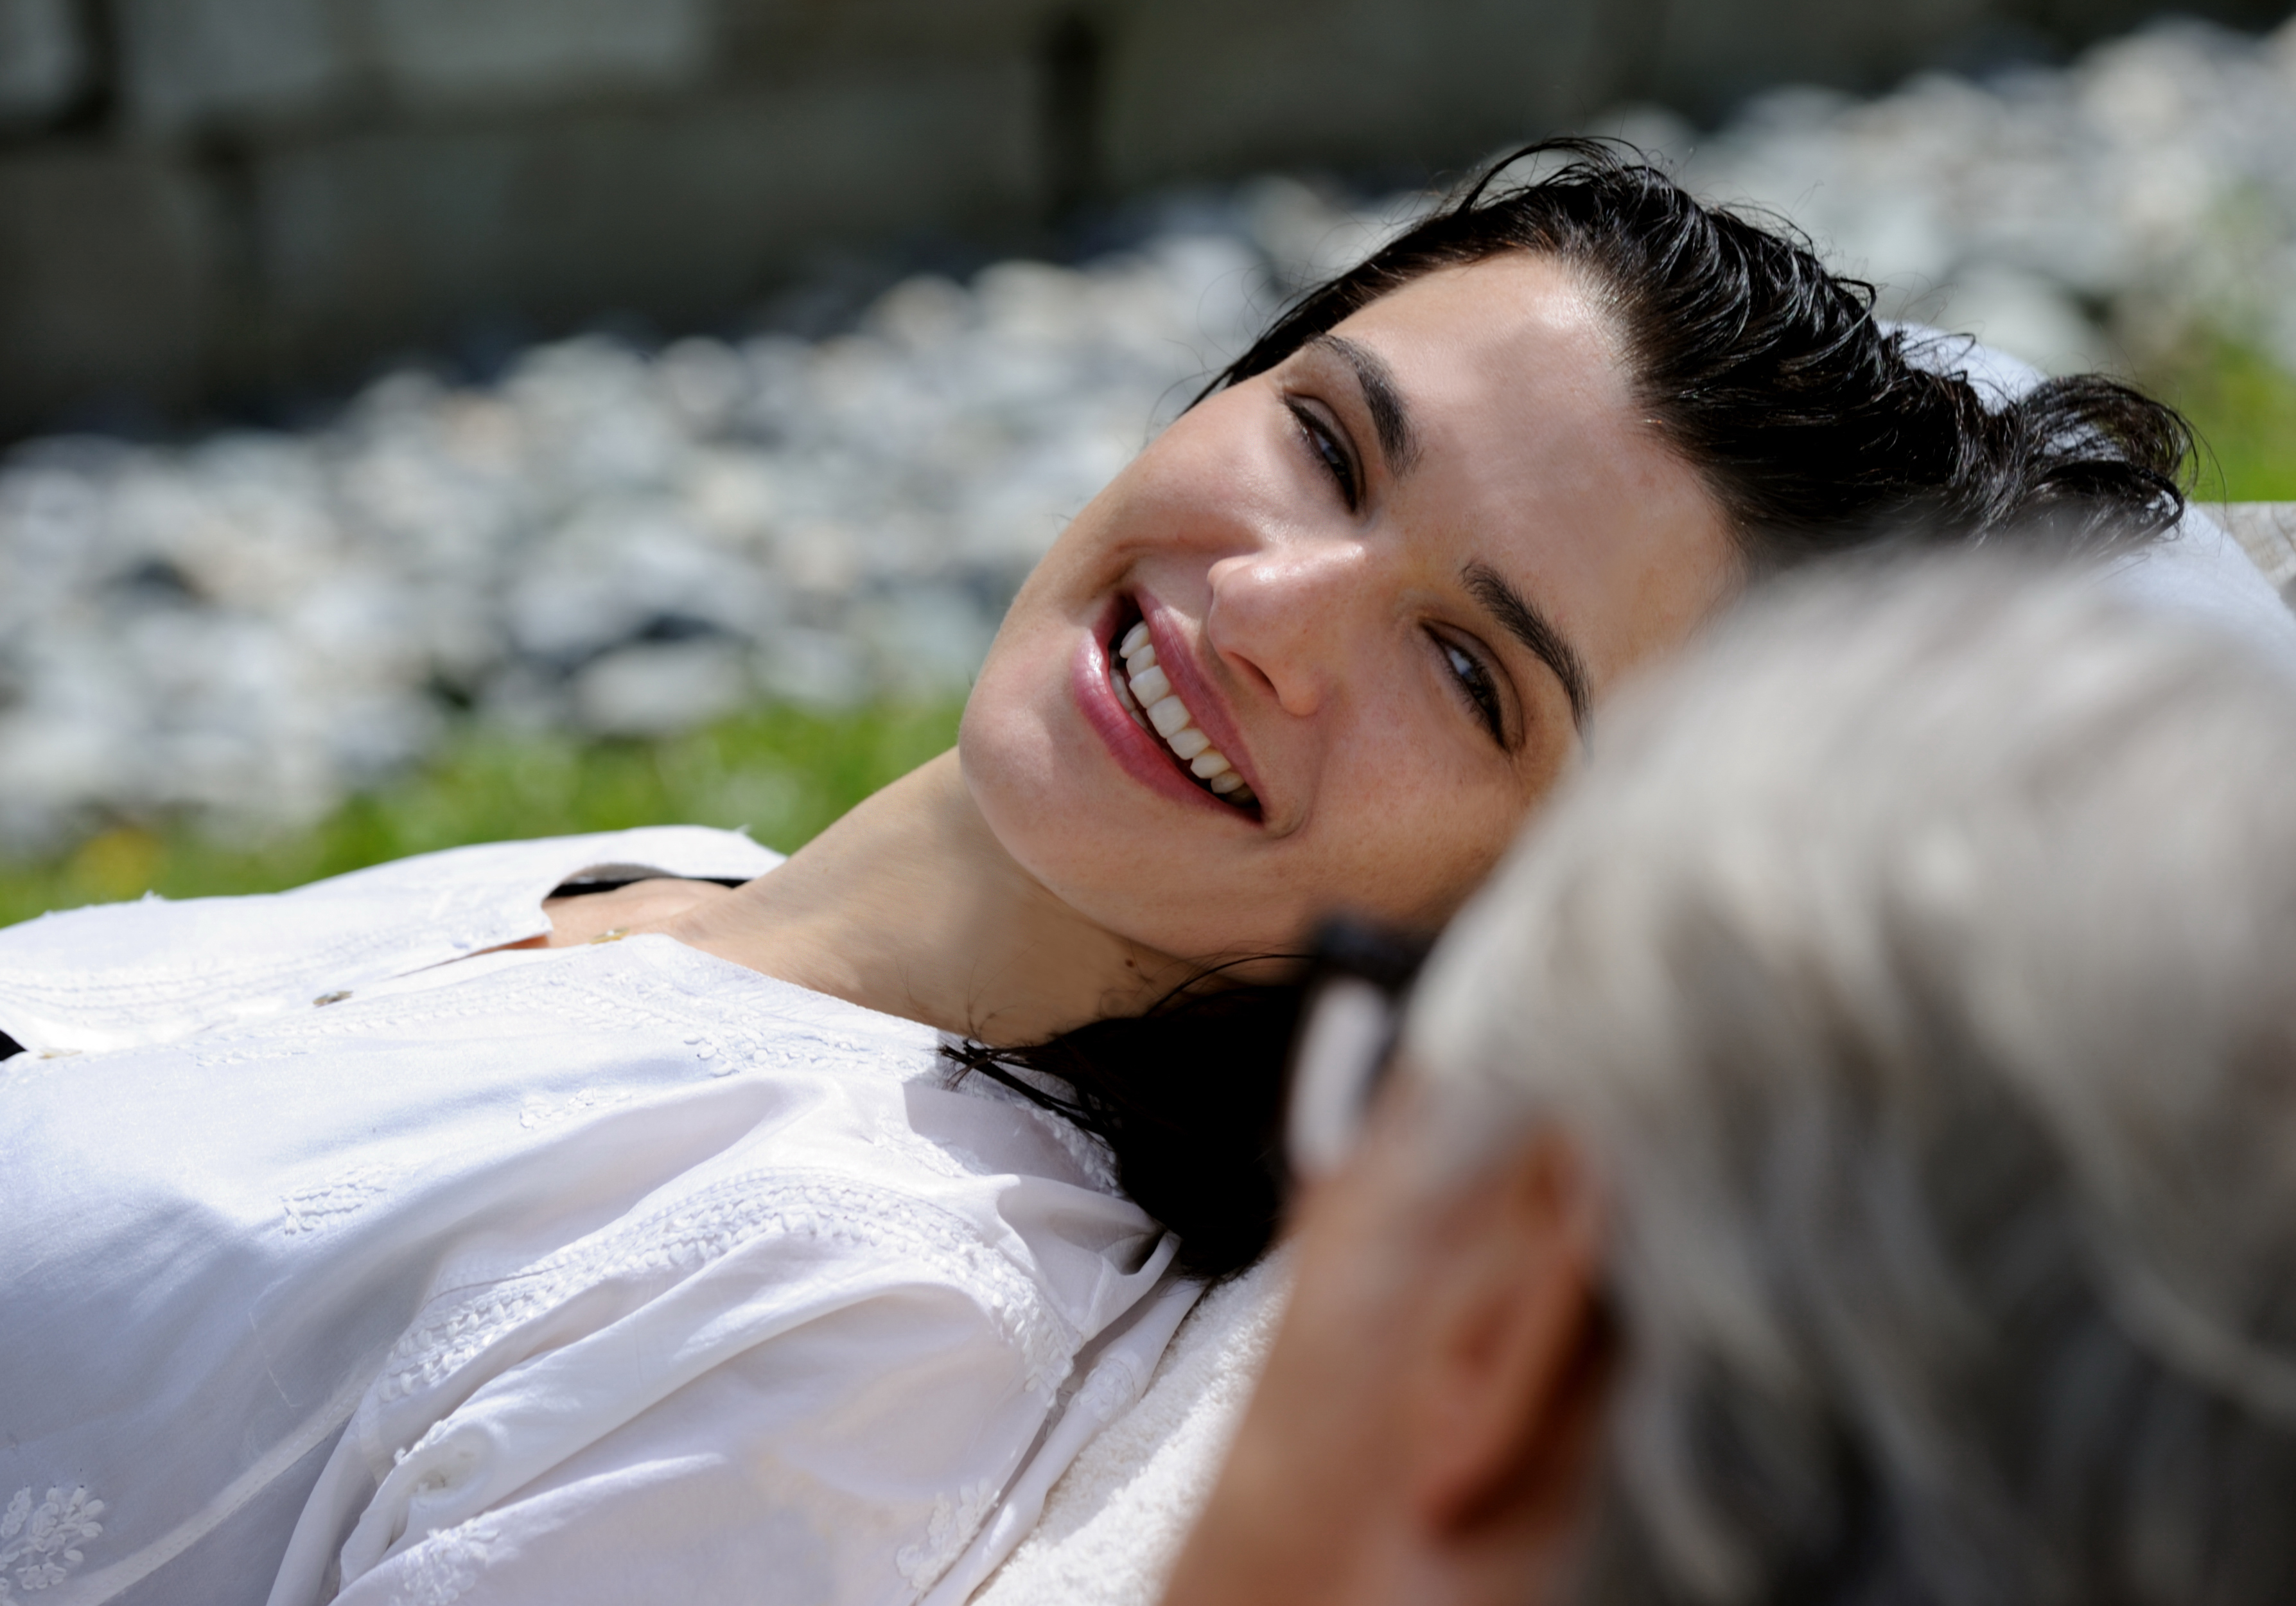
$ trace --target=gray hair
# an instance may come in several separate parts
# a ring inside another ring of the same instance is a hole
[[[1436,1088],[1431,1154],[1453,1170],[1482,1163],[1537,1126],[1561,1129],[1587,1153],[1606,1207],[1606,1296],[1624,1341],[1603,1499],[1584,1564],[1584,1599],[1685,1602],[2250,1602],[2296,1594],[2296,683],[2201,626],[2115,604],[2089,572],[2053,573],[1970,556],[1784,583],[1741,614],[1606,724],[1604,745],[1438,948],[1406,1029],[1413,1062]]]

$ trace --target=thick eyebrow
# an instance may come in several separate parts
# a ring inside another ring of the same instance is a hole
[[[1420,446],[1406,403],[1388,365],[1378,354],[1342,336],[1326,333],[1315,337],[1308,345],[1334,354],[1355,373],[1390,474],[1398,476],[1410,471],[1419,457]]]
[[[1582,658],[1550,621],[1499,572],[1481,562],[1470,562],[1463,572],[1463,579],[1471,594],[1524,647],[1550,668],[1565,689],[1575,729],[1585,737],[1591,708],[1591,683]]]

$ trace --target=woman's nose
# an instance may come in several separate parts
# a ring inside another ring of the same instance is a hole
[[[1320,707],[1344,661],[1346,643],[1364,637],[1358,615],[1374,584],[1372,555],[1360,540],[1321,539],[1284,540],[1217,561],[1210,571],[1211,601],[1204,627],[1208,646],[1237,671],[1265,683],[1286,713],[1305,716]]]

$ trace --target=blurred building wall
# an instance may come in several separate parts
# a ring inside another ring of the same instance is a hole
[[[1050,218],[1093,198],[1282,165],[1429,172],[1636,98],[1707,116],[1761,85],[1793,79],[1872,89],[1915,68],[2017,45],[2068,48],[2142,20],[2144,0],[0,0],[0,433],[139,415],[160,419],[215,398],[340,381],[390,352],[450,344],[490,324],[537,334],[619,310],[671,327],[725,317],[822,253],[951,235],[1022,243]],[[2243,26],[2276,21],[2288,0],[2207,0],[2198,8]]]

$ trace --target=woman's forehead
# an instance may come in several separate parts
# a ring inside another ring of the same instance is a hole
[[[1513,254],[1427,276],[1373,303],[1336,325],[1323,347],[1336,342],[1364,353],[1384,372],[1437,480],[1463,494],[1479,486],[1502,499],[1544,501],[1547,493],[1584,480],[1595,490],[1620,472],[1642,479],[1666,473],[1679,458],[1643,415],[1606,314],[1573,272],[1547,258]],[[1327,358],[1312,344],[1300,357],[1310,367]]]
[[[1726,520],[1696,469],[1655,429],[1636,400],[1611,316],[1582,272],[1552,256],[1513,252],[1423,276],[1361,309],[1332,332],[1382,366],[1419,450],[1415,466],[1395,482],[1416,535],[1449,534],[1541,603],[1583,652],[1597,688],[1641,659],[1677,641],[1731,589],[1737,552]],[[1303,350],[1303,361],[1330,360]]]
[[[1622,334],[1603,296],[1584,270],[1554,255],[1518,251],[1427,272],[1368,303],[1336,325],[1335,331],[1378,345],[1405,348],[1387,354],[1398,365],[1420,356],[1428,369],[1423,380],[1439,383],[1447,366],[1485,378],[1506,378],[1518,385],[1539,379],[1583,386],[1590,397],[1628,406],[1632,402]],[[1535,369],[1520,366],[1526,358],[1538,362]]]

